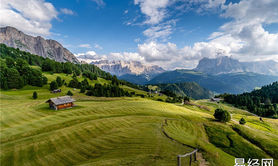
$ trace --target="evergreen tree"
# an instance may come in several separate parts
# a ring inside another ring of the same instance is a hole
[[[57,75],[56,80],[58,87],[61,87],[63,84],[63,82],[60,76],[58,76]]]
[[[67,93],[67,95],[72,96],[73,96],[73,93],[69,90]]]
[[[0,77],[0,85],[1,87],[0,88],[4,90],[7,90],[8,88],[7,79],[4,74],[3,71],[4,70],[1,70]]]
[[[226,122],[230,121],[231,117],[228,111],[221,109],[216,109],[214,115],[215,119],[216,119],[222,122]]]
[[[32,98],[35,99],[39,98],[38,97],[38,95],[36,91],[34,91],[33,94]]]
[[[244,118],[241,118],[239,122],[240,124],[244,125],[246,122]]]
[[[14,68],[7,68],[7,84],[9,89],[16,88],[22,88],[23,86],[23,80],[20,75],[18,71]]]
[[[14,59],[10,58],[12,57],[7,57],[6,60],[6,64],[8,68],[10,68],[15,67],[15,63]]]
[[[69,82],[68,86],[74,88],[80,88],[80,83],[76,77],[72,77],[74,78]]]
[[[47,84],[48,80],[47,77],[43,76],[42,77],[42,81],[44,85]]]
[[[51,60],[47,58],[47,59],[43,61],[42,66],[42,71],[50,71],[54,72],[55,70],[55,68],[54,61]]]
[[[63,72],[67,74],[72,74],[72,68],[71,63],[67,62],[65,64],[64,62],[63,68]]]
[[[84,86],[81,86],[80,93],[85,93],[86,89]]]
[[[52,90],[52,91],[58,88],[58,85],[56,81],[52,81],[50,84],[50,90]]]

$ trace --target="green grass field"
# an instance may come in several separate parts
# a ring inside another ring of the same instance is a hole
[[[207,106],[211,111],[201,109],[195,106],[165,103],[145,98],[134,97],[130,98],[125,97],[117,98],[92,97],[86,96],[71,88],[62,87],[62,94],[54,94],[50,93],[47,85],[42,88],[27,86],[19,90],[1,91],[0,97],[1,119],[1,166],[22,165],[30,165],[34,166],[43,165],[80,165],[105,166],[109,165],[140,166],[165,165],[173,166],[177,165],[177,155],[186,153],[198,148],[199,152],[210,165],[221,166],[233,166],[235,157],[256,158],[277,158],[278,136],[278,120],[264,118],[264,122],[260,122],[258,117],[253,116],[245,111],[234,108],[228,105],[212,103],[206,100],[194,101],[194,103]],[[48,108],[47,100],[52,97],[65,95],[69,89],[74,93],[73,98],[77,100],[74,108],[55,111]],[[225,124],[214,121],[213,110],[222,106],[233,114],[232,119],[229,123]],[[246,118],[247,122],[244,126],[239,125],[238,120],[242,117]],[[56,79],[56,74],[45,74],[50,81]],[[33,91],[38,91],[38,100],[31,99]],[[142,93],[147,93],[124,86],[126,90]],[[188,165],[189,158],[181,160],[184,165]],[[66,81],[71,80],[68,76],[59,74]],[[203,165],[200,159],[192,165]],[[104,83],[108,81],[101,79],[96,81]]]

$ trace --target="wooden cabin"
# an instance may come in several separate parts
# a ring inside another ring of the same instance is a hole
[[[69,108],[73,107],[74,105],[75,100],[70,96],[63,96],[55,98],[51,98],[45,102],[48,103],[49,103],[49,107],[52,109],[58,110],[62,109]]]

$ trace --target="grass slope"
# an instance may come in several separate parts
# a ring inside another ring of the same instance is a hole
[[[20,90],[1,91],[0,97],[1,119],[1,145],[0,164],[4,166],[17,165],[92,165],[96,166],[117,165],[167,165],[172,166],[176,165],[176,155],[192,151],[194,148],[198,148],[210,165],[234,165],[234,157],[254,156],[277,157],[274,153],[278,144],[277,136],[278,126],[277,120],[265,119],[261,123],[257,117],[244,111],[222,104],[218,105],[204,100],[194,101],[195,104],[206,105],[211,111],[201,109],[195,106],[187,105],[183,106],[150,100],[137,97],[129,98],[99,98],[86,96],[70,88],[62,87],[62,94],[54,94],[50,93],[47,85],[42,88],[27,86]],[[74,93],[76,107],[59,111],[49,110],[46,100],[51,97],[65,95],[69,89]],[[233,121],[226,124],[213,121],[212,110],[218,107],[224,107],[233,113]],[[247,120],[246,126],[239,126],[238,121],[243,115]],[[30,99],[34,90],[38,91],[38,100]],[[230,146],[227,134],[238,146]],[[45,74],[50,81],[56,78],[55,75]],[[181,160],[185,166],[188,162],[189,158]],[[243,156],[240,152],[243,147],[247,147]],[[124,87],[130,91],[135,90],[128,87]],[[146,93],[136,89],[137,93]],[[168,139],[165,134],[175,140]],[[70,80],[65,74],[64,79]],[[225,139],[224,145],[219,146]],[[262,132],[265,136],[259,136]],[[256,141],[262,144],[256,145]],[[197,161],[192,165],[198,165]],[[103,82],[107,80],[97,80]],[[243,131],[244,135],[238,131]]]

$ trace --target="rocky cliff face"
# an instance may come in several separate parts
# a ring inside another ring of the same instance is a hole
[[[164,69],[158,66],[152,65],[144,65],[140,62],[134,61],[114,61],[104,60],[100,60],[98,61],[94,61],[90,64],[93,64],[97,66],[103,70],[110,73],[115,75],[120,76],[127,74],[132,74],[136,75],[145,74],[151,74],[149,75],[157,74],[161,73],[165,71]]]
[[[197,71],[209,74],[219,74],[237,72],[243,72],[243,70],[242,66],[239,61],[225,56],[214,59],[204,58],[200,60],[198,65],[195,70],[197,70]]]
[[[30,53],[44,57],[47,57],[56,61],[63,62],[68,62],[79,63],[78,59],[68,50],[61,45],[61,44],[54,40],[46,40],[43,38],[39,36],[35,37],[27,35],[20,31],[12,27],[2,27],[4,28],[0,28],[0,43],[3,43],[10,47],[18,48],[23,51],[30,52]]]
[[[214,75],[221,74],[233,73],[242,72],[250,72],[267,75],[278,75],[278,63],[274,61],[269,60],[271,61],[250,62],[240,62],[237,60],[224,56],[222,57],[216,58],[214,59],[204,58],[200,60],[198,65],[194,70],[205,73]]]

